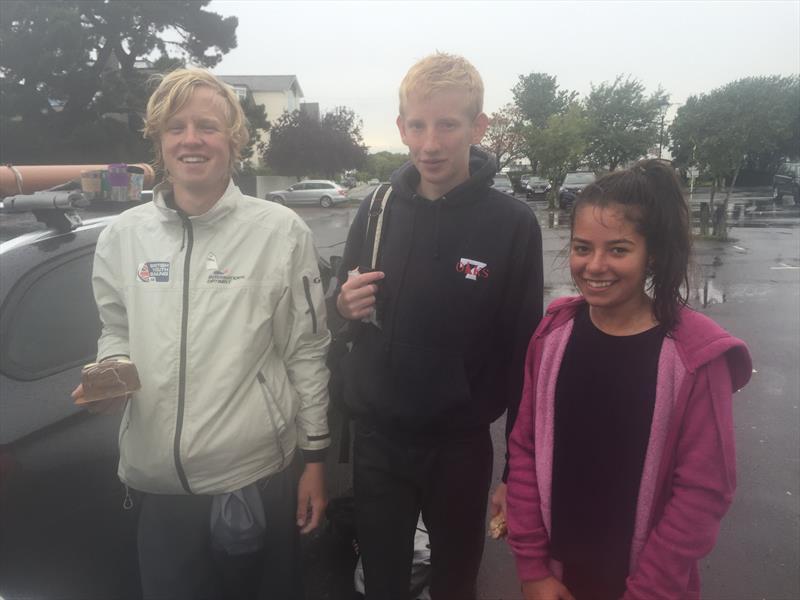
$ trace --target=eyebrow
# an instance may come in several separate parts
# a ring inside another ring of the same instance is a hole
[[[633,241],[623,238],[619,239],[606,241],[606,245],[624,244],[635,245]],[[577,237],[573,237],[571,241],[574,242],[579,242],[589,244],[593,243],[589,240],[586,240],[582,238]]]

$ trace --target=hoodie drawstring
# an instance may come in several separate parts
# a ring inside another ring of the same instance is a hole
[[[434,236],[434,254],[433,256],[437,261],[440,257],[440,232],[439,230],[441,203],[447,198],[443,195],[439,200],[435,202],[435,218],[434,225],[435,223]]]

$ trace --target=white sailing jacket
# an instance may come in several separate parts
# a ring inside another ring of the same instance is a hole
[[[310,230],[294,212],[278,204],[243,195],[232,181],[220,200],[205,214],[191,218],[168,207],[164,199],[170,188],[162,184],[156,188],[153,202],[128,210],[103,231],[97,243],[92,282],[102,324],[97,359],[128,355],[138,368],[142,386],[127,404],[119,432],[120,458],[118,473],[124,483],[143,492],[213,494],[233,491],[287,467],[296,449],[321,450],[329,445],[326,354],[330,338],[326,323],[323,289]]]

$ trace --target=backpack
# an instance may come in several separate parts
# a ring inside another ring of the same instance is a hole
[[[329,416],[332,431],[334,422],[338,421],[339,431],[339,463],[349,463],[349,450],[351,441],[350,426],[351,417],[344,401],[344,377],[341,366],[341,361],[349,352],[352,346],[353,330],[349,321],[345,320],[340,324],[331,328],[331,341],[326,361],[330,373],[329,386],[330,405]],[[375,270],[379,262],[382,236],[386,226],[392,192],[391,184],[380,184],[372,196],[364,238],[360,268],[364,272]]]

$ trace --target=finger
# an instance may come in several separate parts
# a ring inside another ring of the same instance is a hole
[[[561,600],[575,600],[575,598],[569,591],[566,587],[562,585],[562,588],[559,593],[559,596]]]
[[[311,503],[311,516],[308,524],[300,532],[304,534],[314,530],[319,526],[324,510],[324,502],[320,501]]]
[[[355,312],[356,311],[371,310],[374,306],[376,304],[376,300],[374,296],[370,296],[348,305],[351,311]]]
[[[381,271],[374,271],[366,273],[357,275],[347,280],[358,284],[359,287],[366,285],[370,283],[376,282],[384,278],[385,274]]]
[[[344,290],[343,288],[342,294],[346,302],[350,302],[357,301],[369,297],[373,297],[377,292],[377,286],[373,284],[369,284],[362,287],[349,290]]]
[[[84,395],[82,383],[81,383],[72,391],[71,396],[74,399],[76,399],[83,396]]]
[[[306,525],[308,513],[308,501],[309,499],[307,494],[301,494],[298,500],[296,515],[296,522],[298,527],[303,527]]]

